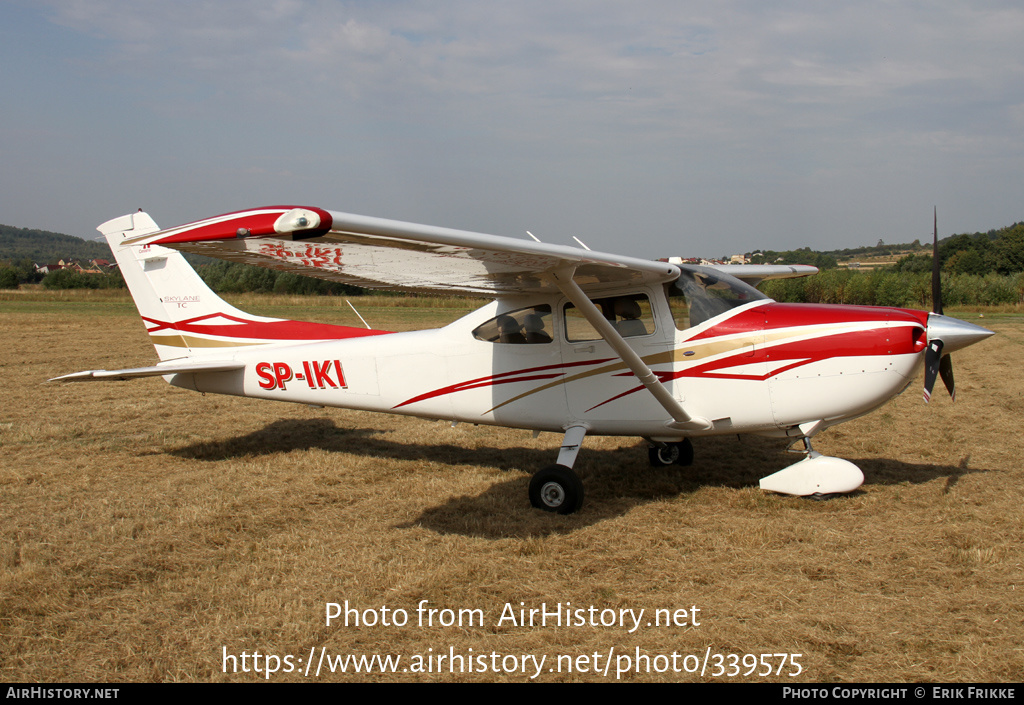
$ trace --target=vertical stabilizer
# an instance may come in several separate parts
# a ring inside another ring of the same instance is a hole
[[[213,322],[215,318],[225,316],[250,320],[254,318],[228,304],[210,289],[179,252],[160,246],[133,247],[121,245],[125,239],[159,231],[159,227],[147,213],[141,211],[108,221],[97,228],[105,237],[111,248],[161,361],[193,356],[201,348],[210,348],[209,341],[184,334],[191,325]]]
[[[178,251],[157,245],[126,246],[122,243],[127,239],[156,232],[160,229],[148,214],[141,211],[105,222],[97,228],[107,239],[161,361],[201,356],[230,358],[233,350],[274,343],[291,343],[351,337],[384,332],[255,316],[231,306],[212,291]]]

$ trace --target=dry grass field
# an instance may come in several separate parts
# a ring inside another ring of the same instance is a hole
[[[758,681],[741,662],[709,660],[704,673],[653,672],[689,654],[797,654],[803,673],[793,678],[789,662],[771,682],[1019,681],[1024,671],[1024,317],[988,315],[983,323],[999,334],[954,356],[959,401],[938,393],[929,407],[920,400],[920,383],[870,416],[827,431],[816,440],[816,449],[855,461],[868,478],[858,493],[824,502],[764,494],[756,479],[797,460],[778,443],[734,436],[698,441],[695,467],[651,470],[640,438],[588,438],[577,463],[588,495],[582,512],[566,518],[531,509],[525,491],[532,471],[554,460],[560,437],[507,430],[198,394],[170,387],[158,378],[125,383],[53,385],[45,379],[83,369],[149,365],[156,357],[126,294],[37,294],[0,296],[0,681],[254,681],[252,654],[290,656],[293,672],[273,674],[272,681],[314,680],[303,674],[310,655],[401,655],[397,674],[321,672],[318,680],[530,680],[535,667],[510,673],[450,673],[448,660],[428,674],[415,672],[415,656],[485,656],[487,666],[509,667],[506,655],[547,657],[537,681],[614,680],[623,656],[647,655],[651,672],[622,673],[621,680]],[[504,604],[531,608],[568,602],[575,608],[645,610],[642,627],[498,625]],[[429,308],[387,305],[366,298],[356,306],[376,327],[404,329],[442,325],[469,308],[465,302],[436,302]],[[344,302],[249,298],[240,304],[260,313],[359,325]],[[406,626],[325,625],[325,604],[346,601],[360,610],[407,610]],[[417,626],[419,601],[437,609],[479,609],[484,624]],[[646,627],[653,610],[694,607],[700,625]],[[240,658],[245,651],[250,672],[223,673],[224,653]]]

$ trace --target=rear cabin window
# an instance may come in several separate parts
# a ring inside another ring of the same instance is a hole
[[[482,324],[472,331],[474,338],[487,342],[506,344],[542,344],[552,342],[552,310],[550,305],[544,304],[505,312]]]
[[[591,300],[624,338],[648,335],[655,332],[655,325],[649,298],[643,294],[632,294]],[[566,323],[566,334],[568,342],[583,342],[601,339],[601,336],[574,305],[570,303],[564,306],[564,315]]]

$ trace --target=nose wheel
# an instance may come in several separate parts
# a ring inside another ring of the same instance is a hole
[[[694,458],[694,449],[689,439],[677,442],[665,442],[652,445],[648,449],[650,466],[655,467],[665,467],[671,465],[689,466],[693,464]]]

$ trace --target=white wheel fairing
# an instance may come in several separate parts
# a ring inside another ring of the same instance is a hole
[[[864,478],[862,471],[855,464],[842,459],[813,453],[811,456],[760,480],[759,484],[761,489],[790,495],[803,496],[852,492],[863,484]]]

